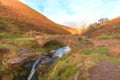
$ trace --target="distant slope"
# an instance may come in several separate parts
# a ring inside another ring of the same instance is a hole
[[[89,37],[102,37],[100,38],[104,37],[102,38],[109,36],[109,38],[116,37],[116,38],[120,38],[120,17],[118,17],[111,20],[108,20],[108,21],[100,25],[98,25],[94,26],[96,27],[88,28],[89,29],[85,31],[82,35]]]
[[[63,29],[67,30],[68,31],[73,34],[81,34],[81,29],[79,28],[74,28],[66,26],[63,26],[61,25]]]
[[[8,26],[5,28],[7,28],[11,29],[6,31],[20,32],[18,31],[22,32],[37,31],[38,31],[42,33],[51,34],[70,34],[72,33],[68,31],[61,27],[61,25],[59,25],[51,21],[47,18],[41,14],[39,13],[27,6],[17,0],[0,0],[0,23],[2,24],[4,24],[0,26]]]

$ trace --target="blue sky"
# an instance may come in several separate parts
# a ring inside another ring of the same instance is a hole
[[[120,4],[120,0],[18,0],[24,3],[41,13],[53,21],[57,23],[66,25],[75,27],[79,27],[90,24],[91,23],[96,22],[98,19],[103,18],[113,18],[119,16],[120,16],[120,10],[119,8]]]

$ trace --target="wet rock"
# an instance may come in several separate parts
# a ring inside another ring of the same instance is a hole
[[[51,50],[47,52],[50,54],[53,54],[57,51],[55,50]]]
[[[35,62],[36,61],[30,61],[24,64],[25,69],[26,68],[29,69],[31,69],[33,65]]]
[[[54,58],[47,56],[45,56],[45,60],[44,58],[41,62],[42,65],[48,65],[52,64],[55,60]]]
[[[53,55],[56,51],[57,50],[51,50],[46,53],[44,55],[52,57]]]

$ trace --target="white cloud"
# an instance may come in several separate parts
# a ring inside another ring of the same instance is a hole
[[[43,1],[41,0],[36,0],[36,3],[35,0],[21,0],[23,1],[27,4],[31,6],[35,9],[42,13],[50,19],[57,23],[68,25],[76,27],[79,27],[86,24],[92,23],[99,19],[100,18],[106,18],[104,17],[112,18],[120,15],[120,11],[119,7],[120,3],[120,0],[45,0]],[[41,2],[39,1],[42,1],[42,4]],[[43,8],[42,10],[40,9]],[[43,6],[40,6],[41,5]]]

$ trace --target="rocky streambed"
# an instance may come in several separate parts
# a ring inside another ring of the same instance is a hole
[[[16,56],[10,59],[7,59],[3,61],[1,59],[1,64],[0,68],[1,66],[0,75],[0,80],[38,80],[38,75],[40,75],[41,73],[41,76],[45,74],[49,69],[50,65],[55,62],[58,58],[62,57],[62,55],[70,52],[71,50],[69,46],[65,46],[56,50],[52,50],[48,52],[44,53],[36,53],[36,54],[31,52],[30,50],[23,48],[18,49],[17,51],[19,56],[16,57]],[[37,69],[40,68],[39,70],[41,70],[40,73],[40,74],[37,73]],[[4,59],[4,56],[3,57]]]

